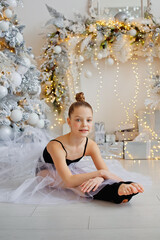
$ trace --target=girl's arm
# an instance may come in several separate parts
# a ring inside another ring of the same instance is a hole
[[[102,174],[101,176],[105,179],[113,179],[117,181],[122,181],[122,179],[114,174],[110,172],[103,159],[101,156],[101,154],[98,146],[94,141],[90,140],[89,141],[88,149],[86,154],[91,156],[94,163],[97,169],[97,170],[101,170],[101,174]]]
[[[67,166],[65,158],[66,154],[64,150],[62,149],[61,145],[57,142],[51,142],[47,145],[47,149],[51,156],[53,160],[55,166],[58,173],[62,179],[65,185],[65,186],[70,188],[79,186],[86,181],[92,178],[98,177],[102,177],[102,172],[103,171],[99,170],[93,172],[81,174],[72,175],[72,174],[68,166]]]

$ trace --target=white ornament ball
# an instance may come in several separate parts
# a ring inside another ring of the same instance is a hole
[[[29,68],[31,64],[31,62],[29,58],[25,57],[24,56],[23,60],[27,68],[28,67]]]
[[[33,60],[35,58],[34,54],[30,54],[30,56]]]
[[[97,69],[98,67],[98,62],[96,61],[92,61],[92,65],[95,66],[93,67]]]
[[[84,58],[81,54],[79,57],[79,61],[82,62],[84,61]]]
[[[11,81],[15,84],[16,88],[18,85],[19,87],[22,81],[21,75],[17,72],[13,72],[15,73],[12,73],[11,77]]]
[[[22,112],[20,110],[16,109],[12,111],[10,117],[13,122],[18,122],[22,120]]]
[[[7,0],[8,5],[13,8],[17,7],[17,3],[16,0]]]
[[[27,92],[31,95],[39,94],[37,95],[39,95],[41,91],[40,87],[41,89],[41,87],[37,85],[38,86],[32,86],[32,88]]]
[[[0,140],[3,141],[13,139],[14,135],[13,133],[13,129],[9,126],[1,126],[0,129]]]
[[[6,87],[0,85],[0,99],[4,98],[8,93],[8,91]]]
[[[38,121],[36,125],[38,128],[44,128],[44,121],[45,120],[42,119],[38,120]]]
[[[57,45],[57,46],[54,47],[54,52],[58,54],[62,51],[61,47]]]
[[[98,53],[97,56],[98,59],[102,59],[103,55],[100,53]]]
[[[20,44],[23,42],[23,36],[19,31],[16,36],[16,39],[19,45]]]
[[[0,21],[0,30],[4,31],[8,31],[9,27],[9,22],[7,21]]]
[[[126,21],[128,17],[126,13],[124,12],[118,12],[114,17],[116,21],[121,22],[122,22]]]
[[[32,125],[36,125],[39,120],[39,118],[37,114],[35,113],[31,113],[28,120],[28,123]]]
[[[136,36],[137,32],[135,29],[132,29],[127,32],[132,36]]]
[[[7,18],[11,18],[12,16],[12,11],[10,9],[6,9],[4,12],[4,16]]]
[[[23,75],[24,74],[28,71],[28,68],[24,66],[20,65],[17,67],[17,71],[18,73]]]
[[[106,61],[107,64],[111,66],[112,64],[113,66],[114,62],[113,58],[108,58]]]
[[[92,73],[88,70],[86,70],[85,73],[85,77],[87,78],[91,78],[92,77]]]

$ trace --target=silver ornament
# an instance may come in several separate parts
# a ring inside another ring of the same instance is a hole
[[[91,72],[88,70],[86,70],[84,74],[86,78],[91,78],[92,76],[92,72]]]
[[[28,123],[32,125],[36,125],[39,119],[38,115],[35,113],[31,113],[28,120]]]
[[[5,87],[0,85],[0,99],[4,98],[8,93],[8,89]]]
[[[12,140],[14,136],[13,129],[9,126],[1,126],[0,129],[0,141]]]
[[[121,22],[125,22],[126,21],[128,17],[126,13],[124,12],[119,12],[114,16],[115,20],[116,21]]]
[[[10,117],[13,122],[17,122],[21,121],[23,116],[21,110],[17,109],[16,109],[12,111]]]

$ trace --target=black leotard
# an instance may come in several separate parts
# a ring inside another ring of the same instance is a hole
[[[63,144],[59,140],[55,139],[54,139],[50,141],[55,141],[59,142],[66,153],[66,161],[67,165],[69,165],[74,162],[77,162],[81,160],[85,154],[86,149],[88,141],[88,138],[86,138],[86,143],[85,143],[83,155],[79,158],[74,160],[71,160],[67,159],[67,152]],[[46,146],[43,152],[43,157],[45,162],[47,163],[54,164],[51,156],[47,150],[47,148]]]

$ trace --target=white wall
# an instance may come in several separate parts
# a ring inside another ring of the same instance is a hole
[[[19,7],[16,11],[21,24],[27,25],[24,31],[24,37],[27,46],[32,46],[34,55],[38,57],[45,41],[46,28],[43,26],[50,17],[45,4],[51,6],[69,18],[73,18],[73,12],[76,11],[80,12],[82,14],[86,13],[88,8],[88,0],[38,0],[23,0],[25,6],[22,8]],[[120,122],[126,119],[125,113],[123,108],[117,100],[113,91],[114,89],[114,84],[116,73],[116,65],[110,67],[104,64],[103,59],[100,63],[100,67],[102,72],[103,80],[103,88],[101,92],[100,101],[100,109],[98,113],[95,113],[95,121],[104,121],[105,123],[107,132],[113,132]],[[118,87],[121,99],[127,104],[134,96],[135,80],[136,80],[131,67],[131,61],[124,64],[120,64],[120,68],[119,79]],[[93,77],[89,79],[85,78],[82,72],[81,87],[86,96],[86,100],[91,103],[95,108],[96,104],[96,90],[98,86],[99,82],[99,74],[89,62],[86,62],[83,67],[83,73],[86,69],[90,69]],[[144,108],[144,100],[146,97],[146,91],[143,83],[145,78],[149,72],[144,58],[138,60],[140,84],[140,92],[137,99],[138,100],[136,109],[139,110]],[[160,1],[152,0],[152,11],[157,18],[159,18]],[[133,115],[133,111],[130,107],[130,115],[131,119],[135,122],[135,118]],[[159,60],[155,62],[156,68],[159,64]],[[50,117],[52,118],[52,114]]]

